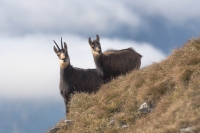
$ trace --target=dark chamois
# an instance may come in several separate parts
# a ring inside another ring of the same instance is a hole
[[[93,53],[94,60],[96,67],[98,73],[104,81],[104,82],[108,82],[111,78],[114,78],[119,75],[124,74],[130,71],[135,69],[135,70],[140,68],[141,62],[141,55],[131,48],[124,49],[120,50],[108,50],[102,53],[101,47],[100,40],[98,35],[96,35],[96,40],[94,40],[92,41],[90,37],[89,37],[88,41],[92,50],[92,55]]]
[[[73,67],[70,63],[70,58],[69,58],[67,45],[64,41],[64,48],[62,42],[62,37],[61,40],[61,50],[55,41],[53,42],[56,44],[56,48],[54,45],[54,50],[58,57],[60,66],[60,85],[59,83],[60,92],[62,96],[64,99],[64,101],[66,109],[66,118],[67,116],[68,111],[67,106],[68,102],[70,99],[70,95],[74,93],[75,92],[86,92],[90,93],[95,92],[99,89],[103,82],[103,80],[99,77],[97,72],[96,69],[82,69]]]

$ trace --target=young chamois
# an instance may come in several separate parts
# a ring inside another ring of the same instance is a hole
[[[59,60],[60,70],[60,85],[59,83],[60,92],[62,96],[64,99],[64,101],[66,109],[66,118],[67,116],[68,110],[67,106],[68,102],[70,99],[70,95],[74,93],[75,92],[86,92],[90,93],[95,92],[99,89],[103,82],[103,80],[99,77],[97,72],[96,69],[82,69],[74,67],[70,64],[70,58],[69,58],[67,45],[64,41],[64,46],[63,48],[62,37],[61,40],[61,50],[55,41],[53,42],[56,44],[56,48],[55,46],[53,47],[55,52],[57,55]]]
[[[98,35],[96,35],[96,40],[93,40],[93,42],[89,36],[88,42],[91,48],[94,59],[94,60],[96,67],[98,73],[104,81],[104,82],[108,82],[111,78],[114,78],[119,75],[124,74],[130,71],[135,69],[139,69],[141,64],[141,55],[131,48],[124,49],[120,50],[108,50],[102,53],[101,47],[100,40]]]

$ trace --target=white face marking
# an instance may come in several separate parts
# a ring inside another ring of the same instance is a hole
[[[70,60],[68,56],[66,57],[65,53],[62,52],[58,54],[60,55],[57,57],[59,57],[59,61],[60,67],[64,69],[65,68],[69,65],[70,61]]]
[[[96,43],[94,47],[91,46],[92,51],[93,55],[97,56],[101,54],[101,50],[97,45]]]
[[[69,65],[70,61],[69,57],[68,56],[65,60],[59,59],[59,61],[60,67],[64,69],[65,68]]]
[[[100,53],[95,51],[92,49],[92,51],[93,55],[97,56],[101,54]]]
[[[65,58],[65,54],[63,53],[61,53],[60,58],[63,59]]]

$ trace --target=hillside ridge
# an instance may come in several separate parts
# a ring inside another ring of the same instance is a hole
[[[186,130],[190,130],[190,132],[200,132],[200,38],[192,38],[181,47],[174,50],[170,56],[164,60],[141,69],[137,71],[133,71],[125,75],[121,76],[102,86],[100,90],[95,94],[77,93],[72,96],[69,106],[69,117],[72,121],[67,123],[63,120],[59,121],[53,130],[47,132],[66,133],[132,133],[136,132],[143,133],[151,132],[156,133],[174,133],[185,132]],[[151,111],[147,113],[142,113],[139,111],[140,105],[146,102]]]

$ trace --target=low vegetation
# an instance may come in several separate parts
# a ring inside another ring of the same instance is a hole
[[[68,124],[62,120],[55,126],[59,129],[56,133],[132,133],[136,132],[143,133],[179,133],[181,128],[195,127],[192,132],[200,132],[200,38],[192,39],[187,42],[180,48],[178,48],[172,52],[171,56],[159,63],[155,63],[147,67],[137,71],[133,71],[123,76],[121,76],[102,86],[102,88],[95,94],[78,93],[73,96],[69,104],[69,113],[68,115],[72,122]],[[140,105],[146,102],[152,110],[150,113],[141,114],[138,110]]]

